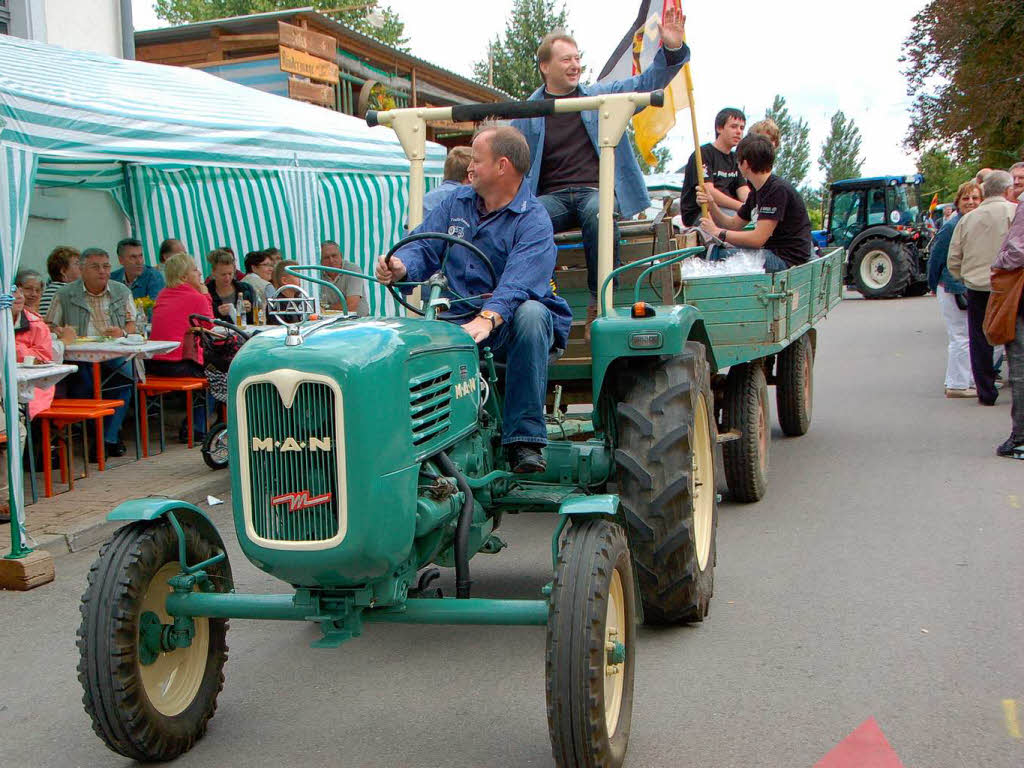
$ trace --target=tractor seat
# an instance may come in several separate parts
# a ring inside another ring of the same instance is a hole
[[[662,218],[621,222],[618,223],[620,237],[628,237],[644,235],[653,233]],[[578,244],[582,239],[582,229],[573,229],[554,234],[554,240],[557,245]]]

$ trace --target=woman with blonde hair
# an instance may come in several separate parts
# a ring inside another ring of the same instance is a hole
[[[146,361],[146,370],[153,375],[179,377],[204,377],[201,348],[191,341],[189,315],[196,314],[211,316],[213,311],[209,292],[192,257],[184,253],[178,253],[169,257],[164,263],[166,286],[158,295],[153,310],[150,339],[181,342],[178,348],[168,353],[157,355]]]
[[[966,288],[962,282],[953,278],[947,267],[948,251],[955,227],[962,216],[978,207],[983,197],[981,188],[973,179],[960,185],[957,191],[954,203],[956,212],[941,228],[932,242],[928,263],[928,286],[936,294],[946,327],[948,339],[947,364],[945,379],[945,395],[949,398],[975,398],[977,394],[974,386],[970,360],[967,318]]]
[[[773,145],[776,150],[780,149],[781,133],[779,128],[775,121],[769,118],[766,118],[753,124],[747,133],[761,135],[768,139]]]

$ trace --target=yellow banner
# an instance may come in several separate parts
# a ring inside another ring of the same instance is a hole
[[[688,99],[686,94],[685,71],[684,67],[665,89],[665,102],[662,108],[649,107],[633,117],[632,121],[637,146],[648,165],[653,166],[658,163],[652,152],[656,146],[676,124],[676,112],[688,107]]]

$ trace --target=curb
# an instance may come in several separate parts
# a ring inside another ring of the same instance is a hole
[[[121,521],[107,521],[104,517],[90,521],[86,521],[63,533],[36,537],[36,549],[45,550],[56,556],[79,552],[96,548],[110,537],[116,530],[125,524]],[[225,494],[230,492],[230,476],[227,472],[211,470],[207,475],[179,486],[173,494],[148,494],[154,496],[173,497],[205,508],[207,495]]]

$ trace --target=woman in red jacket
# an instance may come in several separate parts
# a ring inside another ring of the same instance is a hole
[[[41,318],[26,308],[24,296],[20,288],[15,288],[14,301],[11,307],[12,318],[14,329],[17,360],[21,364],[30,356],[37,363],[49,363],[54,361],[53,343],[49,328]],[[51,405],[54,395],[54,387],[36,388],[28,409],[30,419]],[[70,333],[66,340],[73,340],[74,331],[69,329]]]
[[[164,264],[165,288],[158,294],[153,310],[150,339],[181,342],[180,346],[171,352],[155,356],[146,362],[146,371],[152,375],[179,377],[204,377],[202,351],[191,339],[189,315],[194,314],[212,316],[212,305],[209,293],[191,256],[183,252],[169,257]]]

